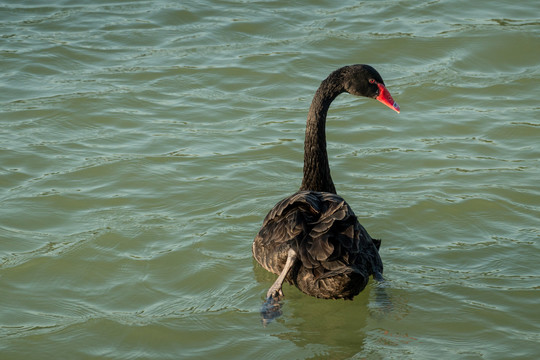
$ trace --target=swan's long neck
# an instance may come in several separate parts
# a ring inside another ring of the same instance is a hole
[[[331,177],[326,145],[325,126],[327,113],[331,103],[336,97],[344,91],[340,74],[337,70],[323,81],[315,94],[308,114],[305,137],[304,148],[304,164],[302,185],[299,190],[307,190],[336,193],[335,187]]]

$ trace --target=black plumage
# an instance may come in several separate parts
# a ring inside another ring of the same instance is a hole
[[[371,275],[381,281],[383,266],[379,253],[380,241],[372,238],[360,223],[349,205],[337,194],[331,177],[326,148],[325,123],[328,109],[332,101],[340,94],[344,92],[376,99],[399,112],[399,106],[395,103],[387,90],[381,77],[375,69],[367,65],[353,65],[341,68],[330,74],[321,84],[314,97],[308,115],[304,148],[304,174],[300,191],[277,203],[265,218],[262,227],[253,242],[253,256],[266,270],[280,275],[268,292],[266,305],[262,312],[272,312],[278,299],[282,296],[282,284],[284,280],[296,286],[305,293],[312,296],[329,299],[351,299],[365,288]]]
[[[256,260],[267,270],[277,274],[281,273],[287,258],[287,252],[291,248],[298,252],[297,260],[285,278],[290,283],[295,285],[304,293],[321,298],[338,298],[351,299],[365,287],[371,274],[376,273],[382,274],[383,265],[378,253],[379,241],[372,239],[357,219],[349,205],[338,195],[326,192],[300,191],[278,203],[266,217],[253,245],[253,253]]]

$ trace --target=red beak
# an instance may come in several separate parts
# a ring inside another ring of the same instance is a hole
[[[394,110],[398,113],[400,113],[400,108],[398,104],[394,101],[389,91],[387,90],[385,86],[379,83],[378,84],[379,90],[379,94],[376,98],[376,99]]]

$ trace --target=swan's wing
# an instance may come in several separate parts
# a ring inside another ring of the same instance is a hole
[[[292,247],[297,253],[303,267],[310,269],[315,278],[324,278],[351,272],[360,272],[367,277],[377,268],[382,272],[382,264],[375,244],[367,232],[358,221],[355,215],[347,203],[337,194],[306,191],[301,191],[281,201],[271,210],[264,220],[262,228],[257,235],[253,244],[253,253],[257,261],[268,270],[279,274],[286,260],[288,249]]]
[[[275,205],[265,218],[262,226],[253,243],[253,253],[255,258],[263,267],[272,272],[276,273],[280,272],[286,259],[288,249],[297,244],[309,233],[311,227],[311,223],[317,218],[320,211],[318,197],[309,192],[303,191],[294,194]]]
[[[368,277],[375,270],[382,271],[382,262],[378,254],[376,244],[357,219],[354,213],[347,203],[340,196],[329,193],[321,193],[320,198],[318,219],[311,224],[311,228],[307,236],[302,239],[298,245],[300,259],[305,267],[312,269],[316,278],[326,278],[342,273],[358,272]]]

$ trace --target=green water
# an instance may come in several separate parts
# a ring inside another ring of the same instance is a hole
[[[269,1],[67,1],[4,1],[0,6],[0,359],[536,359],[540,353],[539,269],[540,239],[540,126],[538,101],[540,72],[540,6],[538,1],[327,1],[305,2]],[[258,314],[266,291],[275,278],[253,262],[250,245],[267,212],[276,202],[296,191],[301,180],[304,123],[311,98],[320,81],[338,66],[367,62],[378,69],[402,111],[399,115],[375,101],[342,94],[331,106],[327,126],[330,161],[336,186],[373,237],[382,238],[381,256],[385,265],[386,297],[381,301],[379,287],[374,281],[352,302],[312,299],[287,284],[282,317],[263,328]]]

